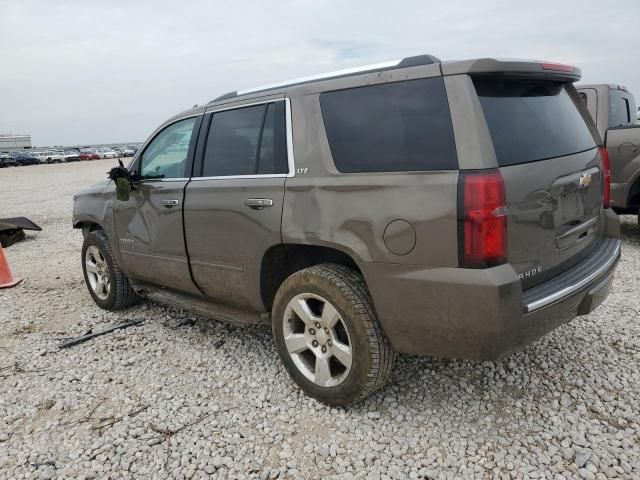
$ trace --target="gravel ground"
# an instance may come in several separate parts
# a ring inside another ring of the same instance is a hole
[[[81,233],[70,228],[72,193],[104,176],[112,160],[0,170],[0,213],[4,216],[25,215],[42,225],[43,231],[28,234],[27,240],[6,250],[14,274],[26,278],[17,288],[0,291],[0,478],[332,478],[397,479],[436,478],[640,478],[640,286],[640,229],[631,216],[623,218],[624,251],[611,296],[594,314],[574,320],[523,351],[498,362],[467,362],[400,356],[390,386],[351,409],[331,409],[303,395],[285,375],[266,328],[241,329],[194,318],[190,313],[145,302],[120,314],[105,313],[94,305],[84,285],[80,263]],[[124,321],[142,319],[146,323],[64,350],[57,349],[61,340]]]

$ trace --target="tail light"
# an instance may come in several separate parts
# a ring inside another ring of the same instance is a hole
[[[459,247],[462,267],[471,268],[484,268],[506,263],[507,259],[507,226],[505,188],[501,173],[496,170],[487,171],[469,172],[461,173],[458,189],[460,214],[459,212],[461,238]]]
[[[601,146],[599,149],[600,157],[602,162],[603,178],[603,208],[610,208],[611,180],[610,161],[607,149]]]
[[[557,71],[564,72],[574,72],[576,68],[570,65],[548,62],[544,62],[546,63],[541,63],[541,66],[543,70]]]

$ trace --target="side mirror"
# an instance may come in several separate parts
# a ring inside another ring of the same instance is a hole
[[[132,176],[128,170],[124,166],[121,160],[119,160],[119,165],[111,169],[108,173],[108,177],[116,183],[116,199],[124,201],[129,201],[130,193],[133,187],[132,184]]]

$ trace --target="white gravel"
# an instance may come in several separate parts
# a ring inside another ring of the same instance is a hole
[[[78,189],[103,177],[114,162],[109,160],[0,170],[0,216],[26,215],[45,228],[6,250],[14,274],[26,278],[19,287],[0,291],[0,478],[291,478],[316,479],[521,478],[640,478],[640,286],[640,229],[632,216],[623,218],[624,251],[611,296],[594,314],[577,319],[524,350],[499,362],[464,362],[400,356],[390,386],[351,409],[331,409],[303,395],[288,378],[280,364],[267,328],[242,329],[196,319],[187,312],[145,303],[119,314],[105,313],[94,305],[83,283],[80,263],[81,233],[70,228],[71,197]],[[63,339],[130,319],[143,319],[146,323],[64,350],[57,347]]]

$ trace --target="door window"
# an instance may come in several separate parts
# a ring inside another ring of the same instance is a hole
[[[629,100],[630,94],[625,91],[617,89],[610,89],[610,104],[609,127],[612,128],[631,125],[635,123],[632,119],[632,115],[631,113],[635,107],[632,108]]]
[[[282,174],[288,172],[287,157],[286,125],[285,120],[285,102],[281,101],[275,103],[269,104],[266,114],[261,139],[261,144],[258,161],[258,174]]]
[[[206,145],[202,175],[206,177],[229,176],[241,176],[261,174],[279,174],[287,173],[287,152],[284,101],[223,111],[213,114]]]
[[[186,169],[188,153],[193,129],[198,117],[193,117],[176,122],[170,125],[160,132],[149,144],[143,153],[141,159],[141,177],[148,179],[173,178],[181,178],[187,176]]]

